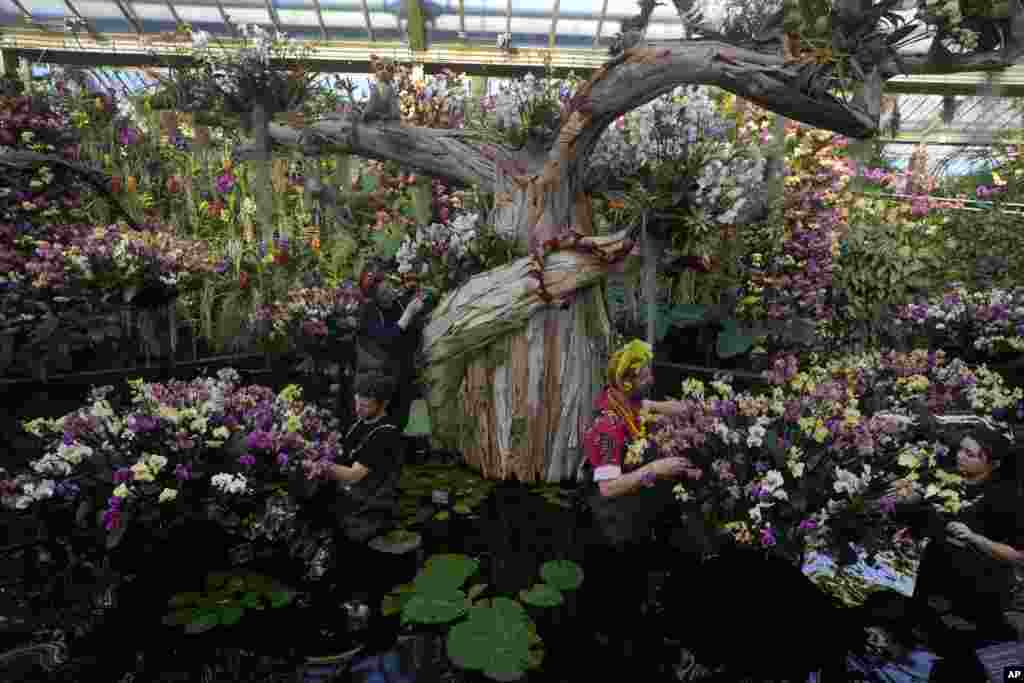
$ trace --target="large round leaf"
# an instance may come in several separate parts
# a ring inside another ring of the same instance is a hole
[[[219,622],[224,625],[229,626],[236,624],[240,621],[245,611],[241,607],[235,606],[224,606],[226,607],[221,607],[218,613]]]
[[[185,625],[185,629],[186,633],[193,634],[199,634],[207,631],[217,626],[220,622],[218,612],[213,610],[208,610],[197,613],[191,622]]]
[[[556,588],[547,584],[542,583],[534,585],[528,591],[520,591],[520,599],[527,604],[537,607],[554,607],[562,604],[564,599],[560,591]]]
[[[162,621],[165,625],[172,626],[182,626],[191,623],[196,617],[199,611],[190,607],[185,609],[179,609],[163,617]]]
[[[423,593],[416,593],[405,604],[402,610],[402,623],[439,624],[448,623],[463,616],[467,610],[467,600],[464,592],[457,589],[452,589]]]
[[[479,567],[479,561],[464,555],[452,554],[444,554],[430,557],[423,568],[414,580],[417,592],[423,593],[441,591],[449,591],[460,588],[471,575],[475,574]]]
[[[456,665],[464,669],[479,670],[492,679],[502,681],[516,680],[522,677],[530,663],[528,618],[522,605],[508,598],[495,598],[490,607],[473,607],[467,620],[455,625],[447,636],[447,654]]]
[[[543,563],[539,574],[547,584],[561,591],[568,591],[577,590],[582,584],[584,577],[583,569],[574,562],[567,560],[554,560]]]

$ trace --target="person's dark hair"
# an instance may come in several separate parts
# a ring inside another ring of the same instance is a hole
[[[357,395],[382,401],[387,401],[391,400],[396,390],[396,384],[394,379],[387,375],[375,373],[372,373],[359,376],[356,380],[353,392]]]
[[[968,436],[979,444],[985,457],[996,467],[993,476],[1003,481],[1012,481],[1017,483],[1018,489],[1024,491],[1024,482],[1021,478],[1022,469],[1019,462],[1020,457],[1020,449],[1015,440],[1011,440],[1001,432],[983,425],[969,425],[958,430],[951,435],[954,440],[949,444],[954,454],[959,447],[960,442]]]

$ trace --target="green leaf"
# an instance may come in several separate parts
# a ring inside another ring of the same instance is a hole
[[[432,518],[438,521],[444,521],[450,519],[450,513],[447,511],[438,511]]]
[[[475,600],[485,591],[489,584],[483,584],[479,583],[472,586],[469,590],[467,594],[467,598],[471,601]]]
[[[582,584],[584,577],[583,569],[574,562],[567,560],[554,560],[543,563],[539,574],[547,584],[561,591],[570,591],[577,590]]]
[[[442,624],[451,622],[463,616],[467,611],[466,595],[462,590],[451,589],[425,593],[416,593],[411,596],[402,609],[402,623]]]
[[[537,607],[554,607],[562,604],[564,600],[561,592],[556,588],[547,584],[540,583],[535,585],[528,591],[520,591],[519,595],[521,600],[530,605]]]
[[[292,602],[294,598],[294,594],[289,591],[278,590],[273,592],[269,595],[271,607],[278,608],[286,606]]]
[[[241,604],[244,608],[251,609],[257,609],[261,607],[260,594],[252,591],[251,591],[244,594],[241,599]]]
[[[530,662],[528,618],[522,605],[510,598],[494,598],[492,607],[475,607],[470,611],[468,620],[455,625],[448,634],[446,651],[450,659],[460,668],[481,671],[490,678],[501,681],[516,680],[523,675]]]
[[[472,509],[466,503],[462,502],[463,503],[456,503],[453,507],[453,511],[459,514],[468,515],[472,513]]]
[[[185,632],[191,634],[199,634],[210,630],[219,624],[219,616],[217,612],[212,610],[202,611],[195,615],[193,620],[185,626]]]
[[[220,623],[226,626],[234,625],[240,621],[244,613],[244,609],[237,606],[227,606],[220,608],[218,614]]]
[[[413,582],[417,592],[421,593],[451,590],[460,588],[466,580],[479,570],[479,561],[464,555],[454,554],[431,555]]]

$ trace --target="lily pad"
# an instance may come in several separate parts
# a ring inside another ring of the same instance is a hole
[[[428,593],[416,593],[411,596],[402,609],[402,623],[437,624],[442,624],[451,622],[465,615],[467,610],[466,594],[462,591],[449,589]]]
[[[467,556],[458,554],[441,554],[430,557],[413,581],[417,591],[422,593],[458,589],[479,569],[479,562]]]
[[[283,591],[279,590],[270,594],[270,603],[273,608],[278,608],[286,606],[292,602],[294,598],[294,594],[289,591]]]
[[[508,598],[495,598],[490,606],[473,608],[470,612],[469,619],[454,626],[447,636],[447,654],[456,665],[464,669],[481,671],[490,678],[501,681],[517,680],[522,677],[530,663],[528,618],[522,605]]]
[[[244,613],[244,609],[242,607],[234,606],[221,607],[218,614],[220,623],[226,626],[230,626],[238,623],[241,619]]]
[[[543,563],[539,574],[547,584],[561,591],[570,591],[577,590],[582,584],[584,577],[583,569],[574,562],[567,560],[554,560]]]
[[[560,605],[564,602],[564,598],[559,590],[547,584],[542,583],[534,585],[529,591],[520,591],[520,599],[525,603],[537,607],[554,607]]]
[[[216,611],[208,610],[197,614],[191,622],[185,625],[185,632],[189,634],[199,634],[208,631],[217,626],[220,622],[219,616]]]
[[[191,608],[177,610],[163,617],[162,621],[165,625],[172,626],[182,626],[191,623],[196,617],[198,610]]]

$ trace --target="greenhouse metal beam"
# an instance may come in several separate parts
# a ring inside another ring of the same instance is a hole
[[[1021,96],[1024,92],[1024,65],[1018,64],[1002,70],[989,72],[968,72],[952,74],[919,75],[909,76],[897,76],[886,82],[885,92],[895,94],[982,95],[990,94],[997,97]]]
[[[455,44],[429,46],[424,52],[415,52],[400,42],[331,41],[311,49],[310,57],[304,59],[312,70],[326,72],[370,72],[369,57],[371,53],[400,62],[421,63],[426,71],[432,73],[448,69],[460,70],[468,74],[496,77],[512,76],[543,67],[549,58],[553,69],[560,73],[571,71],[581,74],[596,69],[607,60],[606,52],[587,49],[572,49],[520,48],[512,52],[492,46]],[[108,41],[100,42],[89,36],[74,37],[40,31],[24,31],[7,35],[10,39],[9,48],[21,57],[40,62],[85,66],[150,67],[176,66],[188,63],[189,59],[179,53],[182,44],[163,40],[142,44],[134,34],[107,34]]]
[[[598,24],[596,30],[593,44],[595,48],[598,46],[602,35],[603,25],[607,16],[608,2],[610,0],[604,0],[602,9],[598,19]]]
[[[552,20],[549,35],[548,47],[553,50],[556,45],[557,29],[560,7],[560,0],[554,0],[552,11]]]
[[[323,16],[321,4],[319,0],[313,0],[314,5],[320,29],[322,40],[326,42],[328,40],[328,36]]]
[[[367,0],[361,0],[364,17],[364,19],[368,33],[369,41],[374,42],[375,40],[374,29],[370,18],[370,14]]]
[[[283,33],[282,27],[274,4],[274,0],[264,0],[269,17],[275,29],[279,33]]]
[[[31,13],[24,5],[20,0],[10,0],[24,16],[26,19],[32,20],[33,18]]]
[[[506,33],[511,35],[512,9],[512,0],[507,0],[506,13]]]
[[[143,35],[144,31],[141,23],[130,6],[127,0],[113,0],[126,20],[135,28],[136,32],[139,36]]]
[[[179,26],[185,23],[181,18],[174,6],[172,0],[166,0],[166,4],[169,10],[177,25]]]
[[[460,38],[465,39],[467,34],[466,30],[465,17],[465,0],[459,0],[458,8],[459,12]]]
[[[470,74],[493,76],[518,73],[544,66],[546,57],[550,55],[553,67],[559,70],[572,70],[581,75],[596,69],[608,60],[607,50],[596,48],[520,48],[513,52],[491,46],[456,43],[432,45],[422,52],[412,52],[407,45],[396,42],[377,42],[371,31],[370,41],[325,41],[324,45],[313,47],[308,60],[314,68],[325,72],[338,71],[369,72],[370,52],[399,61],[421,63],[428,72],[449,68],[464,70]],[[187,60],[180,55],[181,44],[158,40],[143,46],[134,33],[106,33],[103,43],[88,35],[74,37],[26,27],[14,27],[5,31],[6,49],[14,50],[20,56],[39,61],[87,66],[162,66],[168,63],[183,63]],[[886,85],[886,93],[990,95],[998,97],[1024,96],[1024,65],[1017,65],[1000,72],[969,72],[960,74],[893,77]],[[369,13],[364,0],[364,13],[370,30]]]
[[[221,0],[214,0],[224,23],[231,33],[233,37],[238,38],[238,30],[228,14]]]

